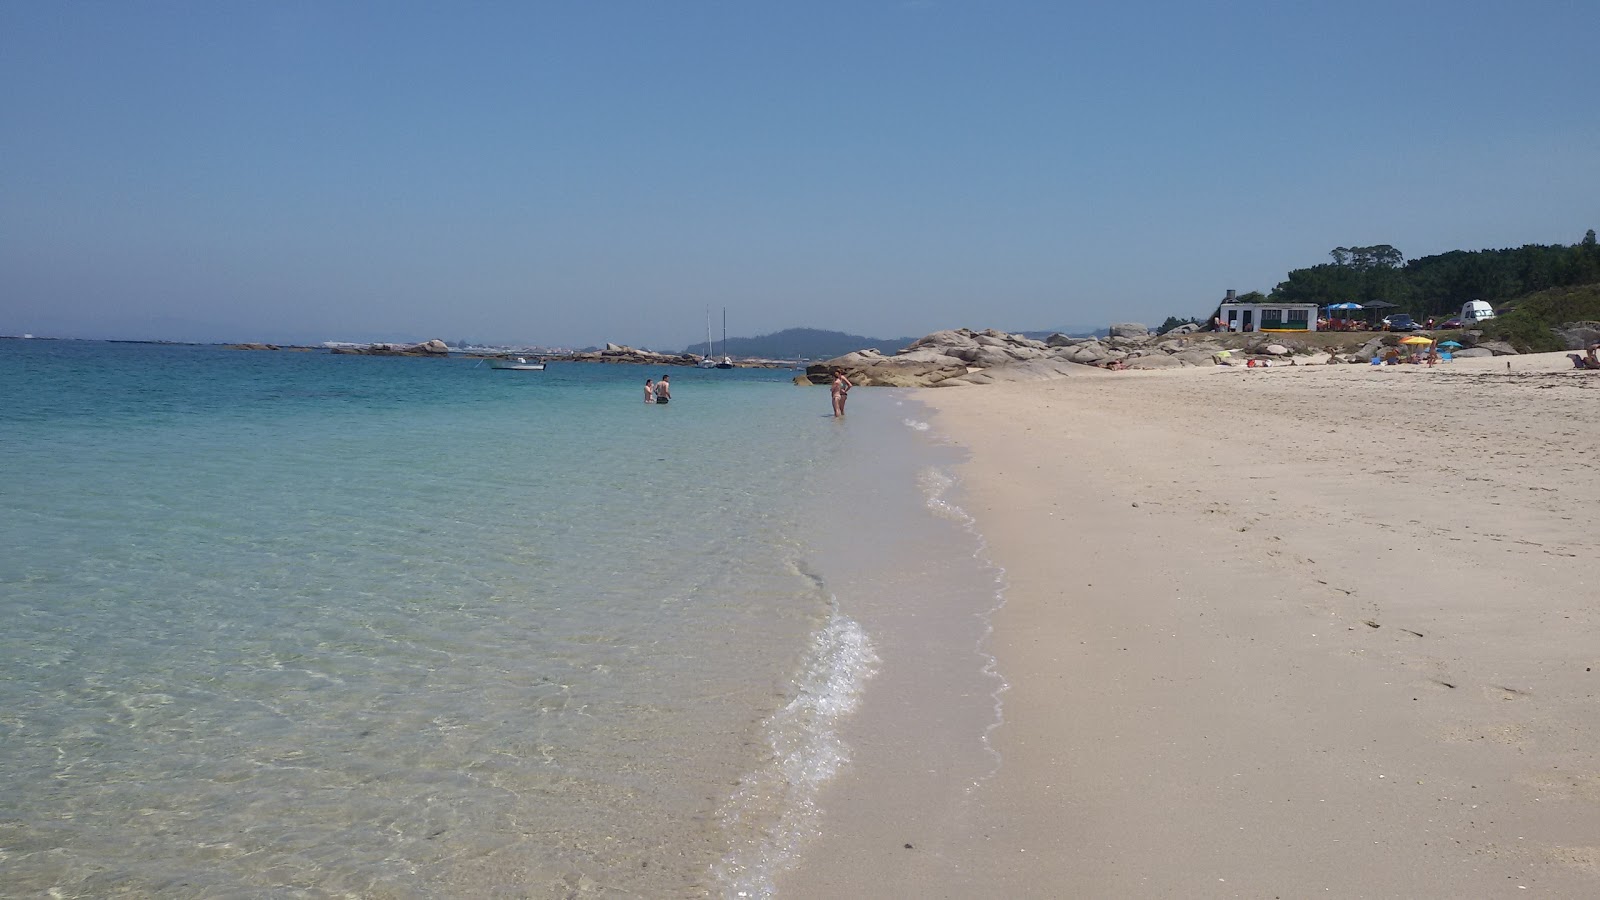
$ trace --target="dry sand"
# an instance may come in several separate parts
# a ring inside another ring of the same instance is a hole
[[[916,396],[936,408],[935,427],[968,448],[963,497],[1007,583],[990,646],[1005,679],[1004,722],[991,737],[1004,762],[931,828],[913,819],[871,815],[873,772],[853,773],[859,796],[830,798],[836,829],[815,848],[828,865],[808,865],[782,886],[785,896],[976,897],[1600,897],[1600,373],[1573,373],[1561,354],[1411,367],[1332,366],[1099,373],[1040,383],[926,390]]]

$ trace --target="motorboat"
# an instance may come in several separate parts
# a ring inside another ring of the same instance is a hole
[[[546,367],[546,362],[542,359],[530,362],[524,357],[512,357],[508,358],[493,358],[488,360],[491,369],[519,371],[543,371]]]

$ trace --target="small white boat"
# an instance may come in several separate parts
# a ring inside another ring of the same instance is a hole
[[[519,371],[543,371],[546,367],[546,363],[541,359],[531,363],[525,357],[515,357],[513,358],[495,358],[489,360],[490,368],[497,369]]]

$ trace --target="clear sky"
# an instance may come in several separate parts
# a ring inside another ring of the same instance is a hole
[[[889,338],[953,327],[1081,328],[1209,313],[1225,289],[1269,291],[1290,269],[1320,263],[1336,245],[1394,244],[1410,258],[1451,250],[1575,242],[1600,222],[1600,103],[1596,103],[1600,10],[1593,0],[1493,2],[1019,2],[751,0],[650,2],[342,3],[325,0],[64,2],[0,0],[0,333],[233,340],[471,339],[575,346],[607,342],[675,349],[703,339],[708,307],[719,337],[724,306],[734,337],[805,325]]]

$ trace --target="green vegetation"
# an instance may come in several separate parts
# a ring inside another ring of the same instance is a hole
[[[1386,244],[1363,247],[1338,247],[1329,253],[1335,262],[1294,270],[1271,293],[1270,300],[1282,302],[1309,302],[1324,306],[1335,303],[1386,300],[1418,318],[1453,316],[1465,302],[1480,299],[1498,306],[1533,292],[1600,283],[1600,251],[1593,228],[1589,230],[1580,243],[1573,245],[1532,245],[1498,250],[1454,251],[1407,261],[1399,250]]]
[[[1520,298],[1514,310],[1482,324],[1485,338],[1505,340],[1521,352],[1545,352],[1566,349],[1565,344],[1553,329],[1567,323],[1585,321],[1600,321],[1600,282],[1576,287],[1551,288]]]

